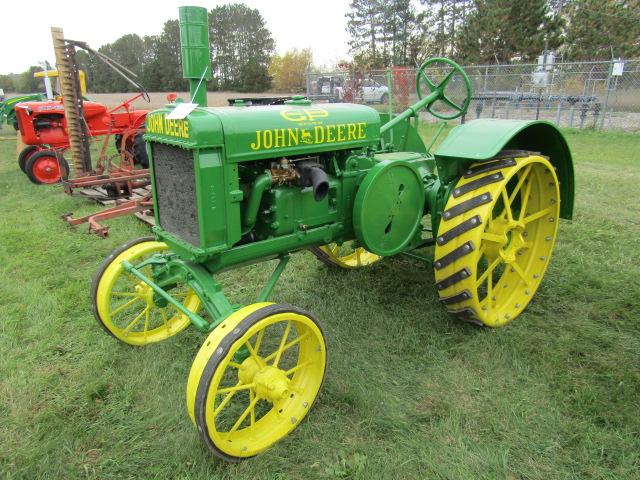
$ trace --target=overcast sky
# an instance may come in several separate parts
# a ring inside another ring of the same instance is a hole
[[[207,1],[197,0],[83,0],[42,1],[36,0],[11,0],[2,2],[0,10],[2,18],[2,41],[0,45],[0,73],[19,73],[43,60],[55,63],[51,40],[50,26],[62,27],[66,38],[85,41],[95,49],[128,33],[136,33],[141,36],[159,34],[165,21],[169,19],[177,19],[179,5],[198,5],[210,9],[217,5],[228,3],[244,3],[260,11],[276,42],[276,49],[280,54],[291,48],[312,48],[315,65],[331,64],[346,56],[348,52],[345,15],[348,9],[348,0],[240,0],[234,1],[212,0]]]

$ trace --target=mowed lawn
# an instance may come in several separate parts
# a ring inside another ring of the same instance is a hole
[[[566,132],[575,157],[577,192],[575,219],[561,224],[557,248],[541,288],[525,313],[505,328],[492,330],[461,323],[448,316],[438,302],[431,267],[404,257],[389,258],[368,269],[347,272],[328,269],[307,252],[295,254],[274,292],[274,300],[291,303],[314,312],[323,324],[329,339],[329,365],[326,383],[310,415],[292,435],[259,457],[233,465],[219,461],[201,444],[185,409],[185,384],[192,361],[205,336],[190,330],[164,343],[137,349],[119,343],[100,330],[90,311],[89,285],[97,267],[110,250],[130,239],[147,234],[149,228],[132,217],[112,220],[109,239],[86,234],[86,226],[72,231],[59,217],[65,212],[88,213],[98,207],[89,201],[64,195],[59,187],[34,187],[17,167],[14,142],[5,126],[0,139],[0,477],[8,479],[133,478],[227,479],[473,479],[640,478],[640,135],[616,133]],[[274,265],[268,263],[221,275],[229,295],[238,303],[252,303]]]

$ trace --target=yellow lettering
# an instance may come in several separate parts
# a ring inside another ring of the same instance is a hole
[[[358,122],[357,127],[358,125],[358,139],[365,139],[366,137],[365,129],[366,125],[366,123],[364,122]]]
[[[335,125],[329,125],[326,127],[327,137],[327,143],[334,143],[335,141]]]
[[[256,141],[251,143],[249,147],[253,150],[259,150],[261,147],[261,138],[260,131],[256,131]]]
[[[355,124],[352,123],[347,125],[347,139],[348,141],[355,140],[356,138],[356,128],[357,128]]]
[[[275,145],[273,145],[277,148],[280,147],[284,147],[286,146],[284,141],[285,137],[285,130],[283,129],[277,129],[275,130],[274,131],[275,141]]]
[[[300,122],[306,120],[307,118],[304,112],[299,110],[285,110],[280,112],[280,115],[287,120],[295,122]]]
[[[264,130],[263,133],[263,143],[264,149],[268,149],[272,148],[273,142],[273,135],[271,130]]]
[[[315,126],[314,128],[314,132],[315,142],[316,144],[323,143],[324,143],[324,137],[325,135],[323,126]]]
[[[308,120],[314,120],[317,118],[323,118],[328,117],[329,114],[327,110],[323,109],[306,109],[304,110],[307,116]]]
[[[184,138],[190,138],[189,126],[189,122],[185,120],[184,123]]]
[[[337,140],[338,142],[342,142],[345,141],[345,126],[344,124],[341,124],[337,125]]]
[[[297,128],[293,130],[289,128],[288,131],[288,146],[298,145],[299,143],[299,132],[298,128]]]

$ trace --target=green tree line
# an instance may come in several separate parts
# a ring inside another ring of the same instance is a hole
[[[566,60],[576,61],[608,59],[612,56],[627,58],[640,55],[640,0],[376,0],[351,0],[347,18],[350,52],[358,64],[378,69],[390,65],[413,66],[432,56],[447,56],[465,63],[503,63],[531,61],[544,50],[554,50]]]
[[[215,6],[209,13],[209,30],[213,78],[208,84],[210,90],[262,91],[271,87],[271,80],[268,70],[276,44],[259,11],[241,4]],[[189,87],[182,77],[179,24],[177,19],[165,21],[161,34],[142,37],[135,33],[126,34],[112,43],[101,46],[98,51],[108,56],[137,75],[136,80],[149,91],[186,91]],[[103,93],[131,91],[133,87],[124,79],[98,58],[79,49],[76,57],[80,67],[87,75],[88,89],[92,92]],[[32,66],[27,72],[15,75],[0,75],[0,87],[7,91],[31,92],[43,89],[33,78],[33,72],[42,68]]]

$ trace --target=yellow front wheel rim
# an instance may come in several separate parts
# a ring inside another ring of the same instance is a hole
[[[319,247],[315,247],[311,249],[312,253],[320,260],[330,265],[348,269],[353,268],[360,268],[370,265],[379,261],[382,257],[371,252],[361,247],[355,246],[353,242],[346,242],[341,244],[333,243]]]
[[[137,240],[116,249],[105,261],[99,270],[94,282],[93,295],[94,313],[101,326],[113,336],[127,344],[139,346],[162,341],[180,332],[190,324],[189,318],[170,304],[160,303],[149,286],[124,270],[121,263],[124,259],[135,265],[154,254],[168,252],[167,244],[146,238]],[[197,312],[200,307],[200,300],[190,288],[184,285],[176,285],[170,291],[171,295],[192,312]],[[143,267],[144,274],[152,278],[151,266]]]
[[[290,305],[262,303],[246,307],[233,314],[212,332],[194,360],[187,385],[187,403],[189,414],[196,425],[201,438],[215,454],[228,461],[254,456],[274,444],[294,430],[309,411],[322,385],[326,364],[326,346],[324,334],[319,324],[310,314]]]
[[[517,317],[529,303],[540,284],[548,265],[555,241],[559,217],[560,197],[558,180],[553,167],[547,159],[538,155],[519,152],[519,156],[502,156],[491,161],[473,164],[455,186],[444,210],[436,241],[434,266],[436,284],[441,300],[450,312],[462,318],[493,327],[501,326]]]

